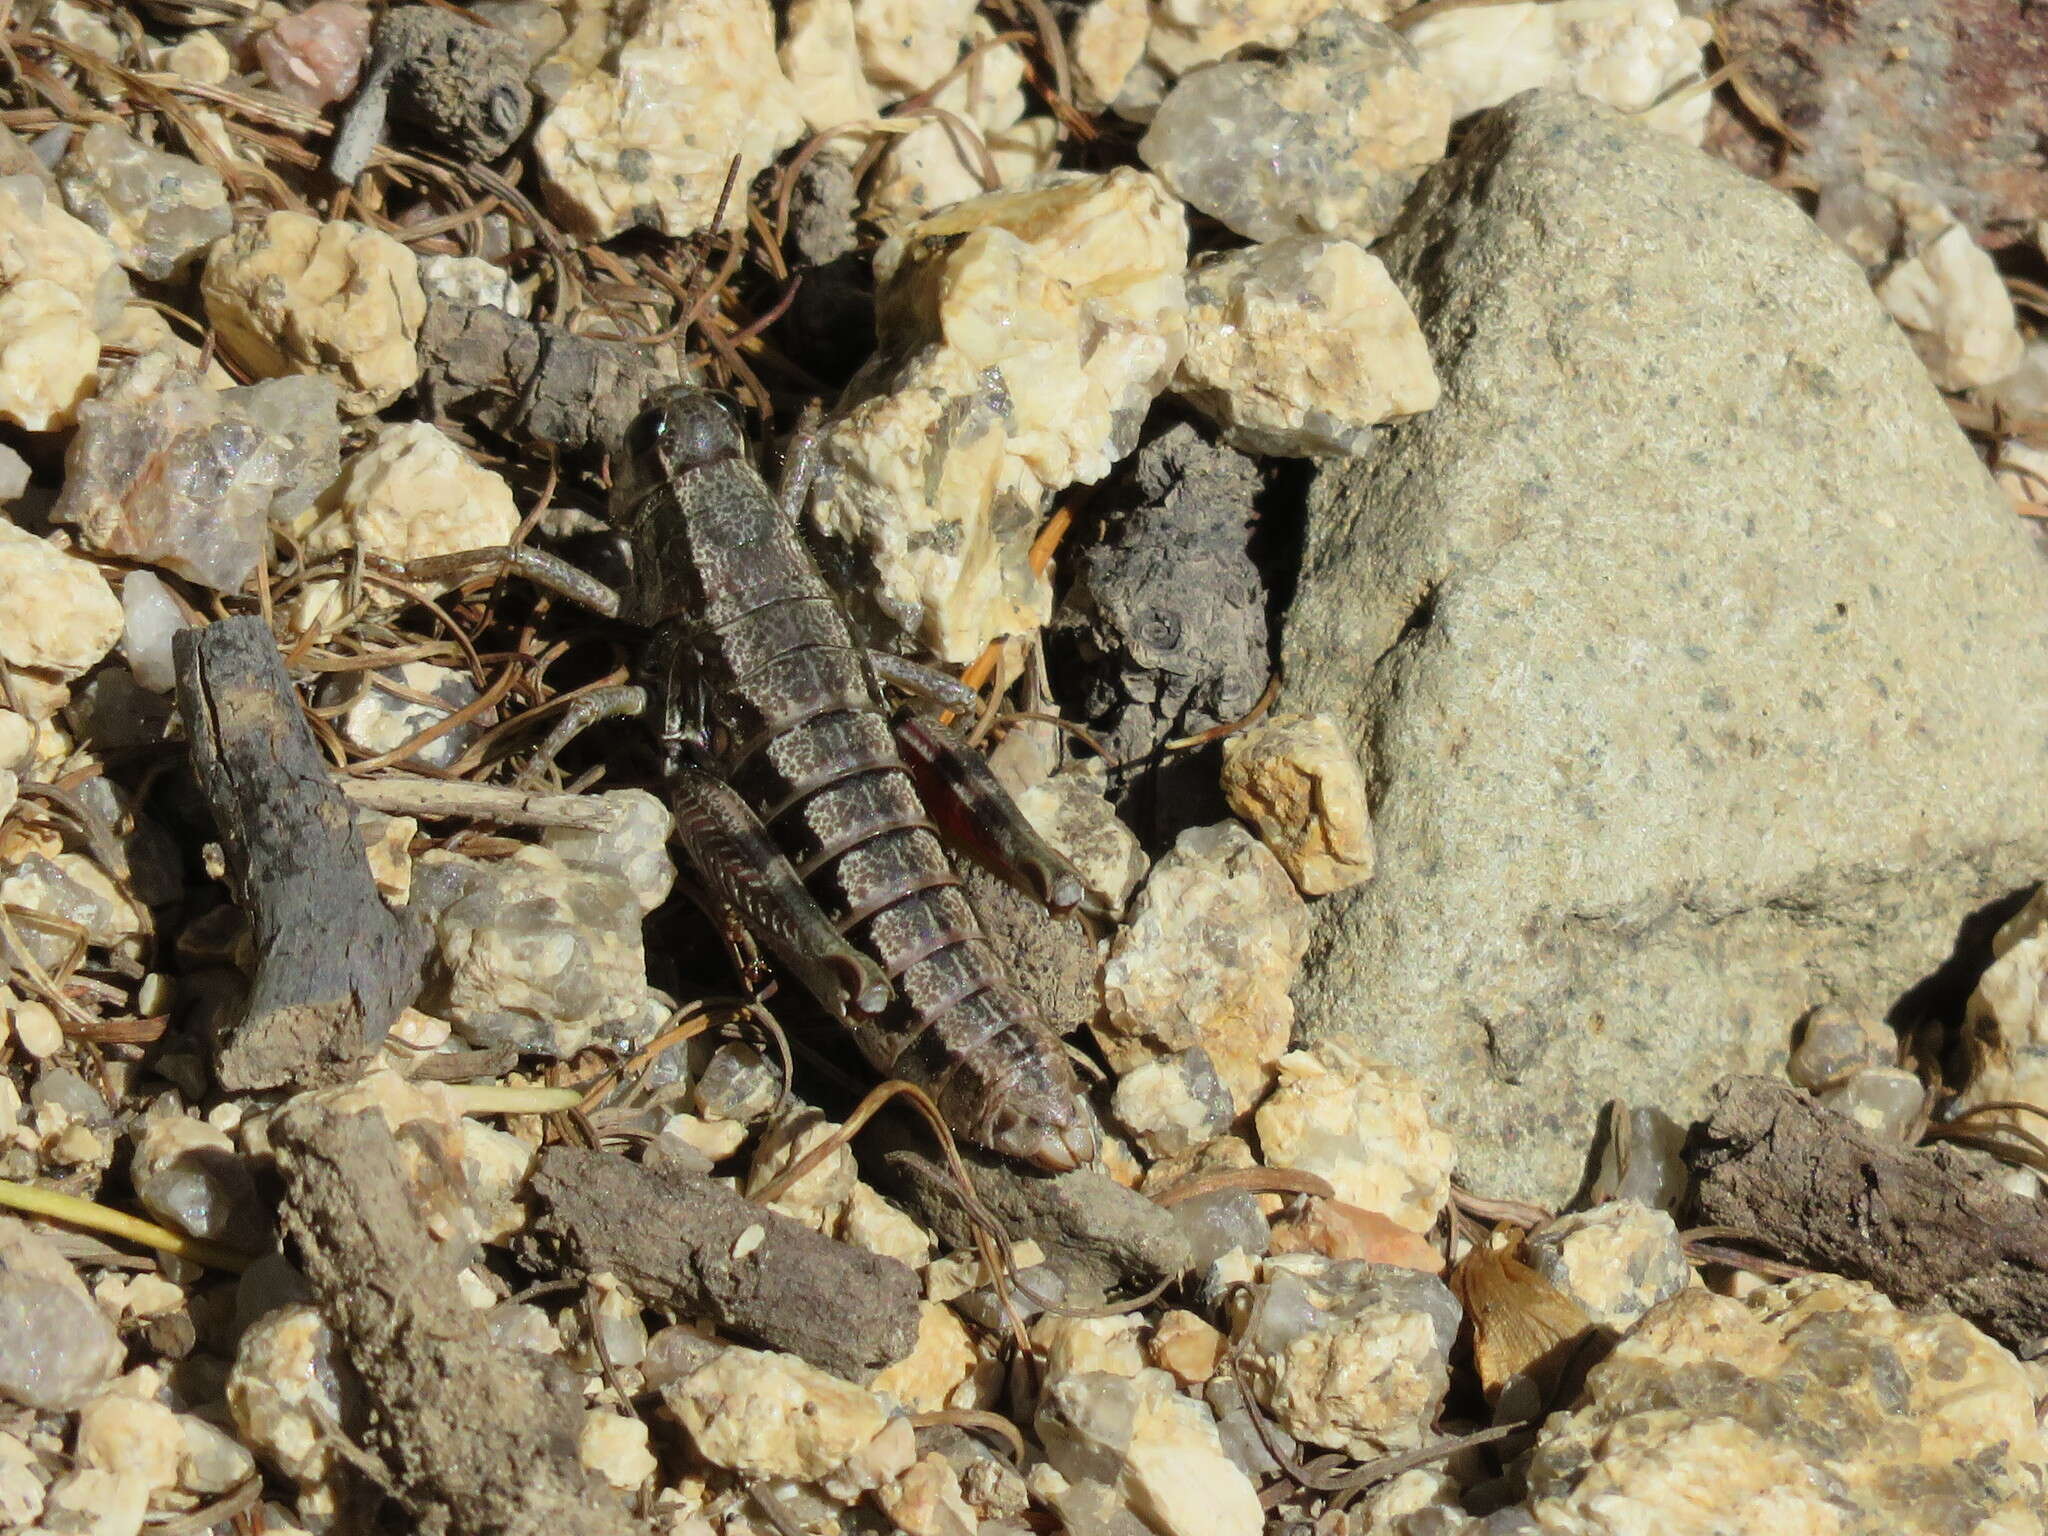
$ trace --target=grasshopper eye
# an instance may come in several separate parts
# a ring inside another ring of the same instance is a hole
[[[735,435],[743,441],[746,435],[747,422],[741,406],[735,397],[722,391],[706,390],[705,397],[715,403],[726,419]]]
[[[669,426],[665,410],[657,408],[645,411],[630,424],[625,435],[624,444],[628,454],[636,460],[646,460],[656,457],[668,434]]]

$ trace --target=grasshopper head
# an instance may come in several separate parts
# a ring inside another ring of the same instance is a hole
[[[747,448],[743,422],[735,401],[715,391],[684,384],[655,394],[627,429],[614,465],[615,495],[629,501],[687,471],[735,458],[745,461]]]

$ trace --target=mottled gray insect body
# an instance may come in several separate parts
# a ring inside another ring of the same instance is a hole
[[[923,786],[912,782],[871,667],[789,514],[752,467],[738,418],[713,394],[684,386],[655,399],[627,436],[613,507],[614,524],[630,543],[635,577],[619,614],[652,630],[644,681],[657,707],[680,835],[711,892],[852,1031],[874,1068],[925,1087],[960,1135],[1049,1168],[1071,1168],[1095,1156],[1097,1128],[1065,1055],[990,951],[938,838],[926,799],[944,800],[948,831],[995,813],[986,841],[1004,853],[1021,850],[1028,877],[1052,893],[1079,890],[1070,868],[1032,835],[981,768],[957,758],[962,749],[925,721],[907,730]]]

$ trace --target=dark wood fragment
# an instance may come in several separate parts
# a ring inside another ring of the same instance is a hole
[[[497,308],[430,298],[418,343],[424,369],[418,390],[430,416],[478,423],[507,438],[574,448],[607,448],[615,443],[652,393],[681,379],[683,364],[666,349],[580,337],[556,325],[522,319]]]
[[[613,1536],[644,1532],[610,1488],[582,1467],[577,1449],[582,1403],[549,1388],[540,1357],[493,1342],[481,1314],[461,1297],[456,1256],[430,1236],[421,1203],[405,1177],[394,1135],[377,1111],[346,1113],[303,1099],[278,1115],[270,1133],[287,1191],[282,1220],[323,1313],[363,1383],[371,1411],[362,1436],[390,1473],[391,1490],[421,1530],[460,1536]]]
[[[376,890],[349,804],[335,786],[286,676],[270,630],[260,618],[246,616],[184,631],[174,641],[179,707],[188,737],[193,771],[211,807],[238,898],[250,917],[258,960],[245,1013],[216,1051],[215,1073],[223,1087],[237,1091],[320,1086],[351,1080],[416,993],[428,935],[416,917],[388,909]]]
[[[1090,1167],[1048,1176],[964,1143],[957,1148],[980,1201],[1015,1241],[1028,1237],[1040,1243],[1049,1266],[1068,1284],[1070,1302],[1089,1292],[1105,1296],[1120,1289],[1144,1290],[1193,1266],[1193,1252],[1175,1214]],[[972,1232],[953,1182],[938,1157],[904,1147],[885,1154],[883,1178],[916,1218],[950,1247],[971,1246]],[[894,1128],[878,1120],[872,1140],[886,1143]]]
[[[1902,1306],[1944,1304],[2008,1346],[2023,1347],[2048,1334],[2048,1226],[2038,1201],[2014,1196],[1951,1147],[1910,1150],[1877,1141],[1849,1119],[1824,1109],[1801,1092],[1768,1079],[1736,1076],[1720,1084],[1706,1121],[1694,1128],[1685,1156],[1694,1173],[1693,1210],[1698,1223],[1742,1229],[1797,1264],[1868,1281]]]
[[[710,1317],[720,1328],[797,1356],[833,1374],[864,1383],[879,1369],[906,1356],[915,1345],[919,1318],[917,1277],[903,1264],[830,1239],[741,1197],[707,1177],[676,1168],[651,1169],[610,1154],[557,1145],[543,1150],[529,1185],[538,1212],[531,1228],[536,1263],[587,1274],[609,1270],[648,1303],[691,1317]],[[756,1226],[762,1230],[758,1242],[741,1239]]]

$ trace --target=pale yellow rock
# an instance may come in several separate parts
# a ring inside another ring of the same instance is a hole
[[[969,52],[958,72],[932,95],[931,104],[970,122],[988,135],[1009,128],[1023,117],[1028,102],[1023,87],[1027,69],[1024,56],[1013,43],[995,43],[998,32],[985,16],[975,16],[964,41]]]
[[[1182,209],[1155,177],[1120,168],[1105,175],[1054,174],[1020,189],[970,198],[888,240],[877,253],[878,325],[889,360],[828,434],[811,514],[818,531],[858,550],[879,574],[877,600],[888,619],[945,661],[970,662],[999,634],[1034,632],[1050,615],[1050,580],[1031,571],[1027,556],[1051,492],[1100,479],[1132,445],[1146,409],[1170,376],[1184,346],[1186,226]]]
[[[83,853],[59,852],[51,856],[23,857],[9,866],[0,866],[0,898],[21,910],[42,912],[80,926],[90,944],[139,954],[139,940],[150,930],[150,915],[115,882],[95,858]]]
[[[869,186],[866,212],[886,229],[898,230],[940,209],[992,190],[984,181],[981,166],[986,143],[970,124],[932,117],[891,142]]]
[[[55,716],[71,703],[71,688],[43,673],[24,671],[12,677],[13,702],[38,728],[36,747],[36,766],[57,765],[69,760],[77,745]]]
[[[1140,1063],[1119,1077],[1110,1108],[1115,1120],[1151,1159],[1181,1155],[1225,1132],[1235,1117],[1234,1104],[1204,1053],[1190,1052]]]
[[[1137,837],[1121,819],[1096,778],[1080,772],[1062,772],[1013,795],[1014,801],[1034,830],[1074,865],[1092,901],[1119,920],[1131,896],[1151,866]]]
[[[1141,1320],[1131,1313],[1107,1318],[1072,1318],[1049,1312],[1033,1320],[1029,1330],[1032,1342],[1044,1360],[1044,1378],[1048,1386],[1069,1376],[1096,1373],[1119,1377],[1136,1377],[1146,1369]]]
[[[584,1467],[598,1474],[615,1489],[628,1492],[638,1489],[658,1471],[658,1461],[648,1448],[648,1425],[641,1418],[624,1415],[608,1408],[587,1409],[578,1438],[579,1459]]]
[[[1631,114],[1648,125],[1696,144],[1702,141],[1712,93],[1681,88],[1704,78],[1702,51],[1712,35],[1711,25],[1697,17],[1683,15],[1674,0],[1562,0],[1552,3],[1520,3],[1458,8],[1429,16],[1406,30],[1426,72],[1439,79],[1454,96],[1456,115],[1462,117],[1537,87],[1567,88]]]
[[[2038,448],[2017,439],[2010,439],[2001,444],[1994,478],[2017,510],[2029,511],[2048,506],[2048,448]]]
[[[892,1415],[879,1433],[850,1457],[844,1466],[821,1481],[820,1488],[831,1496],[848,1503],[898,1477],[915,1461],[917,1454],[915,1434],[909,1416]]]
[[[305,536],[309,553],[328,554],[352,547],[397,563],[506,543],[518,526],[519,513],[510,488],[501,476],[475,462],[456,442],[427,422],[380,424],[367,447],[349,459],[337,481],[320,497],[318,519]],[[394,606],[405,600],[394,592],[378,598],[373,587],[365,595]],[[426,586],[436,593],[450,589],[460,576]]]
[[[2011,299],[1994,261],[1961,223],[1954,223],[1895,267],[1876,286],[1877,297],[1908,334],[1938,387],[1953,391],[1991,384],[2018,369],[2025,351]]]
[[[125,622],[119,598],[94,565],[0,519],[0,660],[12,667],[37,669],[60,681],[75,678],[97,664],[119,640]]]
[[[45,1496],[45,1482],[37,1474],[41,1467],[40,1459],[16,1435],[0,1433],[0,1523],[16,1530],[32,1526],[43,1508]]]
[[[88,1468],[74,1471],[60,1478],[48,1489],[40,1529],[51,1533],[76,1533],[80,1536],[138,1536],[148,1504],[149,1487],[139,1478],[105,1470]]]
[[[204,360],[203,379],[215,391],[235,387],[236,381],[216,358],[206,358],[200,346],[176,332],[161,312],[140,303],[129,303],[113,323],[100,329],[100,342],[103,348],[125,348],[139,354],[133,361],[134,375],[148,377],[141,372],[147,367],[155,377],[163,377],[171,367],[200,372]],[[99,387],[103,390],[116,375],[129,371],[129,361],[109,356],[99,367]]]
[[[856,1184],[836,1228],[839,1240],[882,1256],[895,1259],[914,1270],[922,1269],[931,1259],[932,1238],[917,1222],[865,1183]]]
[[[744,1145],[749,1135],[748,1126],[738,1122],[705,1119],[694,1115],[684,1113],[670,1116],[663,1124],[661,1135],[674,1139],[698,1152],[714,1164],[724,1160]]]
[[[130,296],[130,285],[112,242],[67,212],[43,180],[33,175],[0,176],[0,292],[28,280],[51,281],[75,295],[88,324],[97,329],[113,324]]]
[[[338,1460],[326,1425],[342,1422],[341,1371],[346,1369],[337,1343],[312,1305],[292,1305],[268,1313],[244,1332],[226,1387],[226,1399],[243,1440],[271,1465],[305,1487],[323,1485],[334,1473]]]
[[[1454,1147],[1451,1137],[1431,1124],[1427,1089],[1401,1069],[1368,1061],[1348,1042],[1329,1039],[1308,1050],[1287,1053],[1278,1060],[1278,1086],[1256,1114],[1256,1125],[1267,1165],[1316,1173],[1330,1181],[1340,1201],[1375,1211],[1416,1232],[1427,1232],[1449,1200]]]
[[[1051,117],[1036,117],[978,136],[970,124],[932,117],[890,145],[869,192],[869,212],[885,229],[896,230],[932,212],[986,192],[984,162],[993,169],[997,187],[1011,186],[1054,169],[1058,161],[1057,124]]]
[[[1068,52],[1073,67],[1077,97],[1085,110],[1097,113],[1116,100],[1132,70],[1144,56],[1151,27],[1151,9],[1146,0],[1093,0],[1076,20],[1068,37]]]
[[[1362,1460],[1418,1445],[1443,1397],[1446,1377],[1431,1319],[1420,1311],[1365,1317],[1311,1332],[1293,1341],[1276,1361],[1247,1360],[1248,1376],[1283,1427],[1297,1439],[1346,1451]]]
[[[858,1186],[857,1166],[850,1148],[842,1139],[824,1159],[768,1204],[768,1208],[825,1234],[831,1233],[841,1220]],[[747,1189],[750,1199],[820,1146],[833,1139],[841,1127],[806,1109],[784,1117],[766,1131],[753,1157],[748,1174]]]
[[[905,1536],[974,1536],[980,1527],[974,1511],[963,1498],[959,1478],[943,1455],[933,1452],[922,1457],[895,1480],[875,1490],[875,1503]]]
[[[464,1116],[459,1125],[461,1159],[469,1207],[475,1215],[480,1239],[487,1243],[503,1243],[524,1228],[527,1219],[521,1195],[538,1150],[515,1135]]]
[[[1925,1536],[1953,1528],[2011,1536],[2040,1532],[2048,1456],[2026,1370],[2007,1352],[1952,1314],[1904,1314],[1868,1287],[1830,1275],[1754,1290],[1740,1302],[1691,1288],[1656,1306],[1590,1375],[1578,1406],[1545,1422],[1530,1464],[1527,1512],[1536,1529],[1604,1536],[1655,1530],[1661,1536],[1773,1536],[1870,1530]]]
[[[359,812],[356,818],[358,830],[363,837],[368,867],[381,896],[394,905],[404,905],[408,899],[411,885],[411,843],[418,830],[418,821],[413,817],[387,816],[372,812]]]
[[[890,99],[899,99],[928,88],[953,66],[970,31],[976,9],[975,0],[854,0],[855,29],[861,63],[868,79]]]
[[[773,16],[765,0],[646,0],[608,12],[601,66],[570,85],[537,129],[533,145],[550,208],[572,234],[599,241],[635,225],[649,225],[670,236],[684,237],[709,227],[715,215],[729,164],[739,156],[738,186],[744,187],[781,152],[805,133],[803,104],[776,62]],[[738,195],[726,203],[725,228],[744,226],[747,201]]]
[[[321,373],[333,378],[341,390],[340,408],[349,415],[367,415],[391,404],[420,377],[421,365],[415,344],[426,308],[415,255],[408,247],[381,233],[347,221],[321,221],[307,214],[276,210],[260,221],[243,224],[209,250],[200,286],[208,315],[228,352],[262,379],[292,373]]]
[[[55,430],[74,422],[78,405],[95,391],[100,342],[84,303],[76,293],[54,281],[35,277],[7,285],[0,293],[0,420],[37,432]]]
[[[938,1259],[926,1267],[924,1277],[926,1298],[936,1302],[949,1301],[993,1283],[993,1275],[980,1252],[966,1251]],[[1015,1270],[1022,1271],[1044,1263],[1045,1253],[1033,1239],[1025,1238],[1011,1242],[1010,1257]]]
[[[184,1308],[186,1300],[183,1288],[157,1275],[144,1273],[131,1276],[108,1275],[96,1284],[93,1292],[95,1301],[117,1321],[128,1319],[151,1320],[169,1315]]]
[[[2048,1113],[2048,887],[2043,887],[1992,937],[1993,962],[1982,975],[1967,1004],[1964,1036],[1970,1047],[1970,1076],[1959,1101],[1962,1108],[2006,1102],[2034,1105]],[[2034,1131],[2040,1120],[2023,1110],[1983,1110],[1984,1121]]]
[[[394,1022],[386,1039],[413,1052],[433,1052],[447,1043],[452,1034],[452,1026],[447,1020],[407,1007]],[[408,820],[412,818],[391,818],[395,820]]]
[[[1133,1516],[1163,1536],[1258,1536],[1266,1523],[1251,1479],[1223,1452],[1213,1416],[1202,1402],[1179,1393],[1166,1373],[1147,1369],[1136,1378],[1082,1374],[1063,1377],[1045,1391],[1036,1422],[1050,1464],[1069,1480],[1102,1482],[1114,1489]]]
[[[105,13],[78,0],[52,0],[42,11],[39,23],[52,34],[81,48],[107,62],[119,62],[126,53],[124,34],[109,21]]]
[[[1372,877],[1374,850],[1363,776],[1338,724],[1329,715],[1277,715],[1224,742],[1223,788],[1232,811],[1252,825],[1305,895],[1323,895],[1352,887]]]
[[[137,1479],[145,1488],[145,1497],[177,1488],[186,1441],[175,1412],[149,1397],[162,1382],[158,1372],[145,1368],[117,1381],[80,1411],[75,1450],[79,1466]]]
[[[214,86],[224,84],[233,73],[233,60],[227,49],[210,31],[196,30],[186,34],[173,45],[157,50],[155,61],[157,69],[176,74],[193,83]]]
[[[1449,1385],[1448,1357],[1460,1326],[1460,1306],[1441,1280],[1411,1269],[1294,1253],[1268,1256],[1259,1266],[1259,1283],[1246,1297],[1246,1312],[1234,1321],[1235,1351],[1251,1390],[1295,1438],[1343,1451],[1361,1459],[1416,1446],[1426,1439]]]
[[[1197,1387],[1215,1374],[1227,1345],[1224,1335],[1195,1313],[1175,1308],[1164,1314],[1155,1326],[1147,1346],[1147,1354],[1151,1364],[1168,1372],[1183,1387]]]
[[[1630,1200],[1615,1200],[1549,1222],[1524,1245],[1529,1264],[1546,1280],[1570,1297],[1597,1324],[1623,1332],[1653,1306],[1686,1288],[1694,1279],[1670,1214]]]
[[[1146,54],[1168,79],[1250,48],[1268,52],[1282,52],[1295,44],[1303,27],[1331,6],[1334,0],[1154,0]],[[1390,9],[1399,9],[1385,0],[1363,0],[1347,7],[1368,20],[1384,20]]]
[[[730,1347],[695,1372],[663,1388],[664,1401],[688,1434],[697,1453],[713,1464],[748,1476],[800,1480],[819,1484],[846,1502],[904,1472],[916,1457],[906,1420],[893,1419],[876,1394],[838,1379],[793,1356]],[[887,1433],[892,1422],[903,1424],[901,1446]],[[882,1460],[864,1454],[887,1437]]]
[[[860,70],[852,0],[790,0],[784,19],[784,39],[778,55],[782,71],[795,91],[807,127],[814,135],[848,123],[872,120],[887,101]],[[857,156],[867,137],[846,135],[824,151]]]
[[[971,1334],[953,1310],[941,1302],[920,1301],[917,1339],[910,1354],[882,1370],[871,1383],[871,1391],[888,1396],[912,1413],[931,1412],[945,1408],[953,1394],[973,1375],[979,1356]]]
[[[1146,1060],[1199,1046],[1207,1052],[1241,1116],[1263,1097],[1292,1034],[1293,1008],[1288,993],[1308,941],[1308,910],[1278,860],[1235,822],[1184,832],[1156,866],[1112,942],[1104,973],[1105,1017],[1092,1029],[1114,1071],[1126,1073]]]
[[[1378,259],[1350,241],[1297,235],[1209,258],[1189,273],[1188,345],[1172,388],[1224,428],[1225,440],[1246,452],[1271,455],[1326,456],[1356,453],[1367,444],[1374,426],[1431,409],[1441,394],[1426,342],[1409,305]]]

